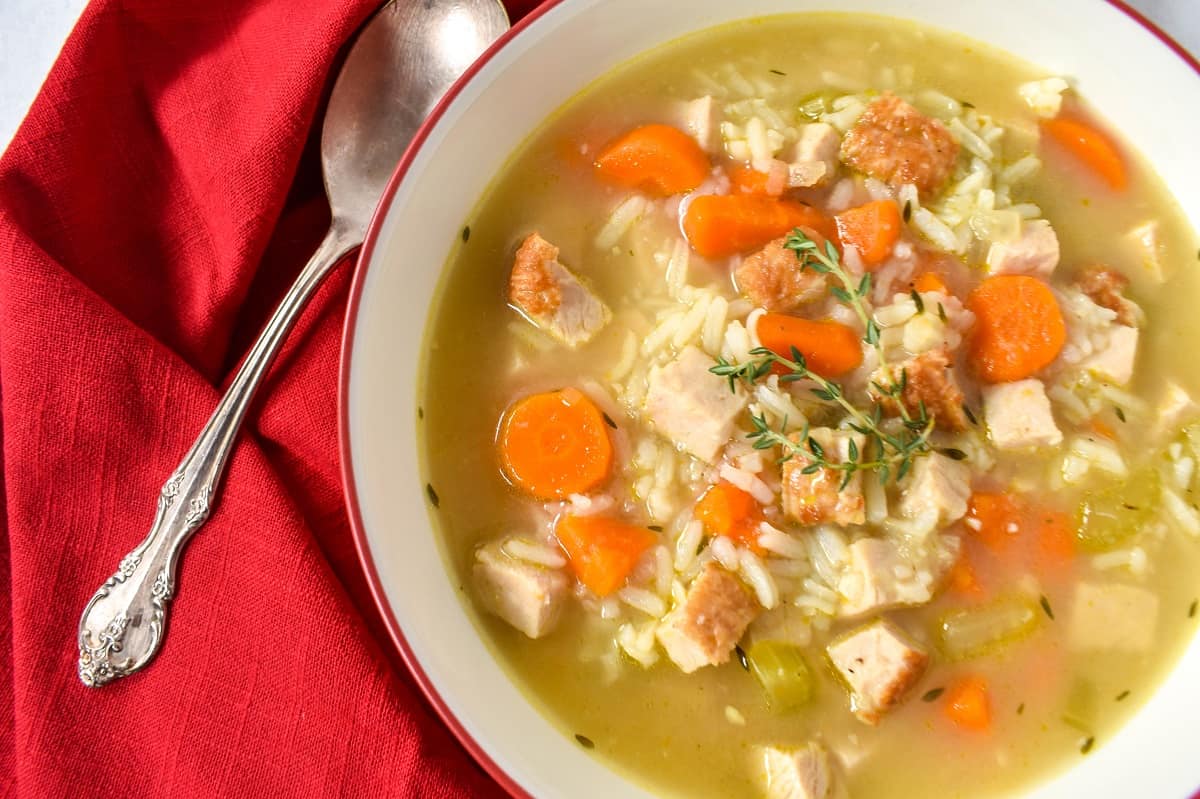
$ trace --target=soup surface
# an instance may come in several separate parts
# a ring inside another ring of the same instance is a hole
[[[657,794],[687,796],[993,796],[1014,792],[1092,755],[1151,693],[1196,628],[1200,524],[1195,498],[1200,366],[1178,355],[1200,336],[1195,236],[1157,178],[1065,81],[964,38],[883,18],[825,14],[758,19],[693,35],[622,66],[583,91],[527,139],[466,222],[430,321],[420,423],[434,519],[483,633],[530,697],[568,736]]]

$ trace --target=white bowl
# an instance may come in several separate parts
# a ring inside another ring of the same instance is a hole
[[[588,755],[533,708],[495,660],[464,608],[467,598],[450,576],[427,515],[416,447],[416,391],[424,327],[439,274],[464,221],[508,154],[551,112],[589,82],[635,54],[688,33],[737,18],[809,10],[861,11],[909,18],[950,29],[1001,48],[1056,73],[1075,76],[1084,95],[1147,156],[1191,219],[1200,219],[1200,161],[1195,154],[1196,131],[1200,130],[1200,64],[1121,3],[1098,0],[1009,0],[985,3],[954,0],[653,0],[564,0],[542,6],[490,50],[437,108],[398,167],[366,239],[347,315],[340,388],[342,459],[346,494],[363,565],[395,642],[438,713],[485,768],[515,795],[583,798],[649,795]],[[1034,797],[1120,796],[1187,797],[1200,783],[1195,730],[1200,709],[1200,641],[1196,639],[1156,695],[1115,738],[1070,771],[1034,790]]]

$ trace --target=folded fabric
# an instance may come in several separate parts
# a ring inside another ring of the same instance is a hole
[[[76,679],[76,630],[82,606],[150,526],[159,488],[200,430],[232,371],[327,227],[314,128],[338,53],[379,0],[211,0],[201,4],[135,0],[92,0],[0,166],[0,703],[0,796],[313,796],[494,796],[502,792],[468,757],[432,712],[391,650],[359,571],[342,499],[336,436],[336,379],[349,263],[325,284],[291,336],[234,455],[214,514],[187,548],[165,646],[150,669],[94,691]],[[535,4],[510,3],[514,17]]]

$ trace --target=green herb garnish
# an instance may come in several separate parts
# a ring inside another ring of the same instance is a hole
[[[593,741],[586,736],[577,733],[574,737],[582,747],[589,750],[594,749],[595,745]]]
[[[1049,619],[1054,620],[1055,618],[1053,611],[1047,598],[1045,595],[1041,595],[1039,601],[1040,604],[1043,610]]]
[[[440,500],[438,495],[431,483],[427,483],[426,487],[426,492],[429,500],[435,509],[440,507]]]
[[[945,689],[942,687],[936,687],[923,694],[921,698],[923,702],[932,702],[938,699],[943,694]]]
[[[1115,701],[1120,702],[1127,698],[1131,694],[1130,690],[1125,690],[1116,696]]]
[[[1081,754],[1088,754],[1093,748],[1095,741],[1094,736],[1090,736],[1081,743],[1080,750]]]

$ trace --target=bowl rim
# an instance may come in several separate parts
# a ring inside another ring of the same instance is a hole
[[[460,744],[483,770],[512,796],[518,799],[534,799],[517,781],[499,766],[452,712],[414,654],[386,598],[366,536],[353,473],[349,425],[349,385],[357,319],[367,271],[379,241],[382,223],[398,189],[428,137],[450,106],[486,64],[547,13],[570,0],[543,0],[483,52],[465,71],[435,106],[419,128],[394,169],[368,225],[363,243],[355,258],[354,271],[344,319],[337,388],[338,449],[342,487],[350,524],[351,535],[373,601],[383,620],[391,641],[426,699]],[[1200,60],[1160,27],[1125,0],[1101,0],[1121,12],[1148,31],[1200,76]]]

